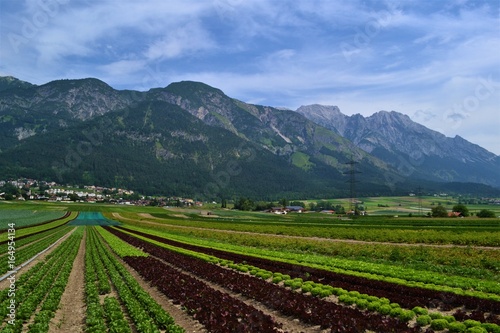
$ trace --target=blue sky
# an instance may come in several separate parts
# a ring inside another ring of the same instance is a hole
[[[358,113],[368,116],[380,110],[397,111],[408,115],[415,121],[451,137],[457,135],[500,155],[500,1],[434,0],[375,1],[295,0],[207,0],[203,1],[173,0],[132,1],[128,0],[0,0],[0,75],[10,75],[35,84],[42,84],[56,79],[94,77],[101,79],[115,88],[145,90],[183,80],[200,81],[221,89],[229,96],[250,103],[295,109],[302,105],[314,104],[337,105],[347,116]]]

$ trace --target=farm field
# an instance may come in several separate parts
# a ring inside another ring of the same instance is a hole
[[[25,210],[41,212],[40,222],[17,229],[15,213],[20,224],[26,213],[16,202],[7,210],[0,204],[0,220],[4,210],[12,215],[6,228],[1,232],[0,275],[0,332],[298,332],[500,332],[500,219],[465,219],[395,218],[379,216],[349,219],[315,213],[279,215],[264,213],[221,210],[113,206],[109,205],[28,205]],[[47,211],[60,213],[54,222],[52,215],[42,215]],[[11,261],[20,269],[12,274]]]

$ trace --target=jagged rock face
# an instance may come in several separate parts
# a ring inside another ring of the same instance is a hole
[[[297,111],[312,120],[338,133],[365,151],[390,163],[396,168],[406,168],[408,174],[419,174],[423,177],[435,178],[445,181],[479,181],[496,186],[500,186],[499,157],[483,148],[467,141],[459,136],[451,138],[412,121],[409,116],[393,111],[381,111],[367,117],[357,114],[350,116],[343,115],[338,108],[334,106],[311,105],[300,107]]]

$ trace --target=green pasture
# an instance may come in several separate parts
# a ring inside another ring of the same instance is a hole
[[[154,211],[163,212],[163,208],[151,207],[146,207],[129,205],[109,204],[73,203],[75,202],[57,202],[35,201],[0,201],[0,212],[3,210],[20,210],[43,211],[47,210],[58,211],[71,211],[86,212],[84,211],[93,212],[95,211],[100,212],[135,212]]]
[[[27,226],[34,225],[48,221],[60,218],[65,215],[65,211],[50,211],[44,210],[40,211],[36,210],[5,209],[0,210],[0,230],[4,230],[7,229],[10,223],[15,223],[16,228],[26,227]]]
[[[452,210],[453,206],[459,203],[459,199],[454,197],[414,196],[396,196],[394,197],[360,197],[356,199],[364,207],[368,214],[373,215],[409,215],[410,213],[414,216],[419,214],[426,215],[434,207],[438,205],[444,206],[448,211]],[[494,211],[500,217],[500,205],[482,204],[466,205],[470,213],[475,214],[481,210],[486,209]],[[351,199],[347,198],[340,199],[324,199],[334,205],[341,205],[348,209]],[[316,202],[319,200],[304,200],[303,202],[307,205],[312,202]]]
[[[439,204],[444,206],[447,210],[451,211],[453,206],[458,204],[458,198],[450,197],[418,196],[398,196],[396,197],[360,197],[356,200],[363,202],[362,204],[369,215],[407,216],[411,213],[414,217],[420,214],[425,215],[434,207]],[[0,211],[5,210],[29,210],[33,211],[44,210],[67,211],[88,211],[111,212],[156,212],[161,213],[166,211],[162,208],[113,204],[81,203],[57,202],[31,201],[2,201],[0,203]],[[220,209],[220,205],[214,204],[208,204],[203,207],[189,208],[184,209],[184,213],[198,215],[207,210],[216,211],[218,216],[230,216],[237,219],[254,218],[260,214]],[[470,212],[474,214],[483,209],[493,210],[500,217],[500,205],[482,204],[480,205],[466,205]],[[334,205],[341,205],[348,209],[350,202],[350,198],[343,198],[339,199],[324,199]],[[280,215],[267,218],[265,217],[260,217],[262,219],[272,221],[280,218],[285,220],[292,219],[294,217]],[[322,200],[297,200],[304,203],[307,210],[310,203],[315,203]]]

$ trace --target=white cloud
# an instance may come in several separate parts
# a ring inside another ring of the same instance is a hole
[[[500,78],[500,60],[495,50],[500,49],[500,37],[498,31],[498,1],[469,2],[443,1],[433,2],[411,1],[283,1],[261,0],[168,1],[154,0],[141,2],[129,0],[81,1],[51,0],[60,4],[47,10],[40,6],[40,0],[3,3],[0,15],[0,72],[39,84],[63,77],[73,78],[95,76],[116,87],[145,90],[181,80],[197,80],[220,88],[232,97],[263,104],[295,108],[302,104],[321,103],[337,105],[347,114],[360,113],[367,115],[383,109],[399,111],[411,115],[433,129],[439,128],[448,135],[459,134],[467,139],[485,123],[477,142],[500,155],[500,148],[492,148],[492,142],[499,139],[498,107],[500,100],[498,88],[473,110],[453,111],[453,106],[474,95],[480,80],[491,76],[495,84]],[[26,38],[15,50],[7,37],[9,33]],[[46,14],[46,21],[34,21],[37,14]],[[352,46],[346,53],[341,49],[342,42]],[[38,23],[29,35],[29,24]]]
[[[154,60],[166,58],[174,58],[195,52],[207,51],[217,46],[205,29],[196,22],[193,22],[184,26],[173,29],[167,33],[164,37],[154,42],[144,53],[148,60]]]

